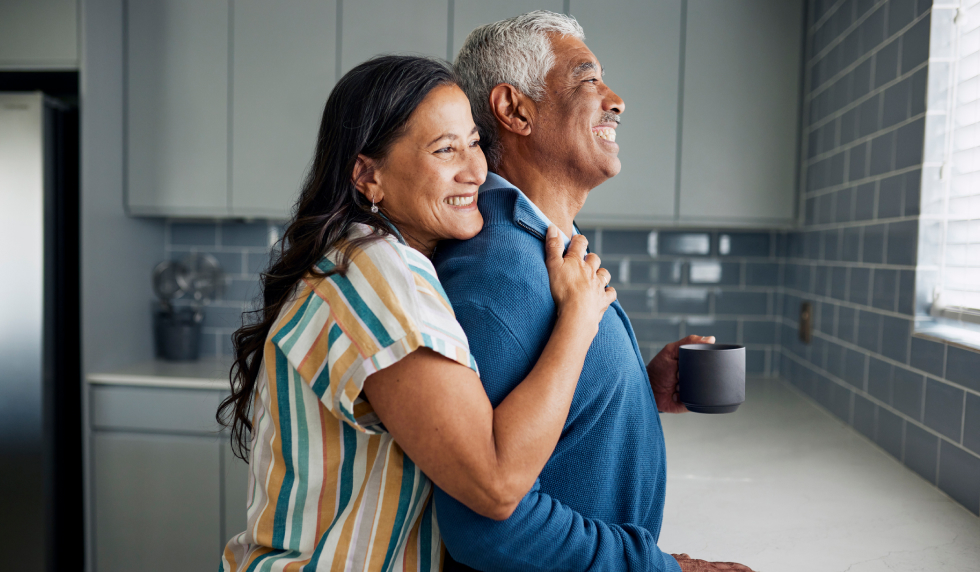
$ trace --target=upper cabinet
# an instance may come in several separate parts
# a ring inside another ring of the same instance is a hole
[[[571,0],[571,13],[583,25],[586,43],[602,65],[606,84],[624,100],[625,107],[616,136],[622,168],[618,175],[593,190],[577,219],[581,224],[642,224],[652,222],[669,222],[675,218],[677,126],[677,111],[682,15],[682,0],[643,2],[632,0],[610,0],[600,3],[581,0]]]
[[[372,56],[385,53],[414,53],[453,58],[470,31],[478,26],[535,9],[568,10],[584,27],[587,43],[605,69],[605,81],[626,103],[618,135],[622,172],[594,190],[577,220],[585,224],[640,226],[650,224],[790,225],[794,222],[803,0],[608,0],[601,3],[578,0],[453,0],[356,0],[284,0],[272,3],[261,0],[124,0],[126,8],[127,204],[131,214],[189,217],[287,218],[311,164],[323,106],[338,77]]]
[[[230,213],[238,216],[286,218],[298,194],[311,163],[324,104],[335,83],[337,71],[337,8],[335,0],[297,0],[270,2],[266,0],[235,0],[232,16],[233,44],[231,151],[231,174]]]
[[[2,0],[0,4],[0,70],[69,70],[78,68],[78,13],[77,0]]]
[[[795,218],[796,163],[798,144],[803,7],[800,0],[688,0],[684,67],[679,220],[684,223],[791,224]]]

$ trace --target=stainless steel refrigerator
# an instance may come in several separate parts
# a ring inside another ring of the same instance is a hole
[[[65,569],[70,562],[81,562],[81,416],[78,323],[78,244],[77,111],[39,92],[29,93],[0,93],[0,537],[7,548],[0,560],[0,569],[24,571]]]

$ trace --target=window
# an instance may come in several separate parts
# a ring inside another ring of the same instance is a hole
[[[925,159],[923,173],[923,212],[920,227],[920,262],[919,292],[927,306],[919,317],[918,331],[974,346],[980,346],[980,0],[960,0],[958,8],[954,2],[948,11],[934,6],[928,88],[929,109],[926,122]],[[929,169],[931,156],[938,160],[931,178]],[[930,235],[941,234],[941,241],[932,249],[928,248],[937,238]]]

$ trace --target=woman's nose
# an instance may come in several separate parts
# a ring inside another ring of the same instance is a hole
[[[456,180],[461,183],[481,185],[486,179],[488,169],[486,160],[481,147],[478,145],[467,150],[465,164],[461,170],[457,173]]]

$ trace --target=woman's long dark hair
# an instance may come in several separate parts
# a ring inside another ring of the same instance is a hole
[[[440,85],[458,85],[455,73],[446,62],[425,57],[388,55],[374,58],[357,66],[342,77],[327,99],[318,134],[313,163],[293,212],[293,216],[273,254],[270,267],[262,275],[262,309],[243,314],[243,326],[233,334],[234,362],[230,372],[231,395],[222,402],[216,414],[218,422],[231,429],[232,444],[236,455],[247,461],[252,427],[250,416],[252,396],[260,371],[265,343],[271,328],[297,283],[308,274],[324,275],[315,267],[322,257],[346,238],[355,223],[363,223],[375,229],[375,233],[349,241],[334,272],[345,273],[354,249],[395,230],[385,217],[370,211],[371,203],[354,186],[352,176],[358,154],[362,154],[382,164],[394,142],[405,132],[410,116],[432,90]]]

